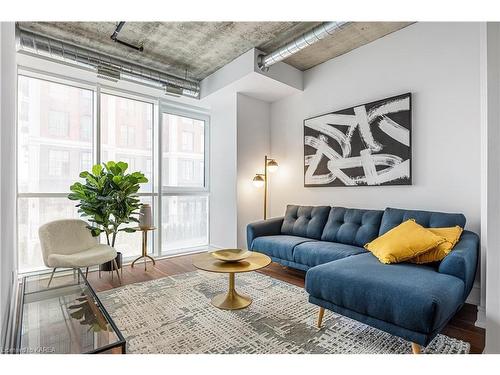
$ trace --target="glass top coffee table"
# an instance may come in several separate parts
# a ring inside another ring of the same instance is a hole
[[[60,354],[79,353],[126,353],[126,341],[89,284],[82,272],[78,270],[78,275],[69,275],[55,278],[47,289],[48,279],[46,275],[25,276],[21,285],[22,298],[20,315],[21,319],[19,336],[17,340],[17,353],[56,353]]]
[[[221,309],[230,310],[242,309],[250,305],[252,301],[251,297],[239,294],[235,288],[235,274],[254,271],[268,266],[271,262],[271,258],[263,254],[252,251],[250,256],[238,262],[226,262],[218,260],[209,253],[206,253],[196,256],[192,264],[197,268],[208,272],[225,273],[229,274],[229,283],[228,292],[216,295],[211,301],[213,305]]]

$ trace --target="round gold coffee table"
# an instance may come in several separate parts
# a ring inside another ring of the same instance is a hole
[[[239,294],[235,289],[235,274],[253,271],[263,268],[271,263],[271,259],[266,255],[259,253],[253,252],[250,256],[238,262],[225,262],[218,260],[208,253],[196,256],[192,264],[197,268],[205,271],[219,273],[225,273],[229,274],[229,287],[228,292],[216,295],[211,301],[213,305],[221,309],[230,310],[242,309],[250,305],[253,300],[248,296]]]

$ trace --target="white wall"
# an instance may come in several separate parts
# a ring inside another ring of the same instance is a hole
[[[252,181],[255,173],[263,173],[264,156],[269,153],[270,145],[270,103],[231,91],[212,100],[211,119],[210,188],[210,244],[212,248],[219,248],[246,247],[246,224],[263,218],[263,188],[259,189],[253,186]]]
[[[500,140],[500,22],[482,24],[481,55],[482,59],[481,94],[482,119],[481,124],[482,144],[481,153],[482,183],[481,206],[481,247],[482,261],[481,278],[487,282],[483,284],[481,296],[481,305],[486,307],[479,309],[479,319],[484,313],[486,318],[486,340],[485,353],[500,353],[500,234],[499,230],[500,222],[500,157],[498,151],[498,144]]]
[[[6,321],[13,284],[16,274],[15,229],[14,224],[16,220],[15,215],[15,156],[16,86],[15,35],[15,27],[13,22],[1,22],[0,27],[0,214],[0,324],[2,344],[6,331]]]
[[[271,107],[271,152],[281,165],[276,176],[271,182],[271,216],[281,216],[287,203],[339,205],[350,207],[382,209],[387,206],[407,208],[461,212],[466,215],[468,228],[479,232],[480,224],[480,113],[479,90],[479,23],[417,23],[309,70],[304,75],[304,92],[273,103]],[[413,165],[413,186],[310,188],[303,187],[303,120],[308,117],[399,94],[412,91],[413,117],[412,141]]]
[[[265,155],[269,155],[270,145],[270,103],[269,103],[240,94],[237,94],[237,203],[238,211],[237,215],[238,225],[237,243],[239,248],[246,248],[246,225],[251,222],[263,219],[263,188],[256,188],[251,181],[256,173],[264,173],[264,159]]]
[[[237,133],[236,129],[237,117],[236,111],[237,99],[235,94],[221,97],[213,101],[211,110],[210,149],[210,241],[211,247],[228,248],[234,248],[237,243],[237,201],[236,174],[237,152],[236,148],[237,140]]]

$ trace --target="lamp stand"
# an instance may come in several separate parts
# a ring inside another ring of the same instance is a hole
[[[264,220],[268,219],[267,218],[267,198],[268,178],[268,159],[267,155],[265,155],[264,172],[264,207],[263,212]]]
[[[255,186],[260,188],[264,186],[263,212],[264,221],[267,219],[267,211],[268,189],[268,181],[269,171],[273,172],[278,168],[278,164],[275,159],[270,159],[266,154],[264,157],[264,173],[258,173],[254,176],[253,181]]]

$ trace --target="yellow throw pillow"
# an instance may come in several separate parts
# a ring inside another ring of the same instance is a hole
[[[443,237],[447,240],[434,248],[428,251],[409,260],[409,262],[419,264],[429,263],[434,262],[440,261],[448,255],[459,240],[463,230],[459,225],[454,227],[438,228],[428,228],[428,230],[438,236]]]
[[[435,234],[429,230],[416,223],[413,218],[402,223],[364,246],[368,250],[372,252],[381,262],[386,264],[403,262],[424,253],[446,241],[446,239]]]

